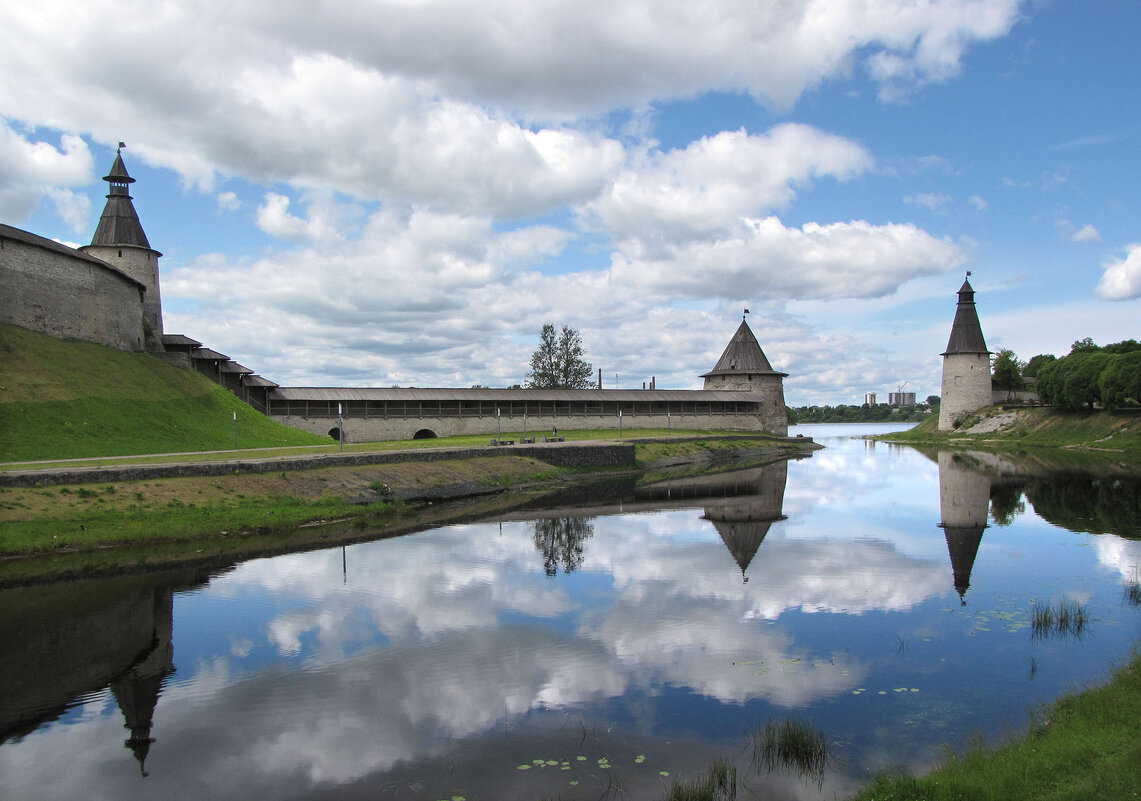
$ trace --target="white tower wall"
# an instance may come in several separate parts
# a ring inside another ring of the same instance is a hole
[[[938,427],[940,431],[952,430],[964,419],[978,409],[992,403],[990,359],[988,353],[954,353],[944,355],[942,379],[940,413]]]

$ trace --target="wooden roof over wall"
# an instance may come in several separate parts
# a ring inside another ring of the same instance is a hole
[[[533,401],[556,402],[578,401],[595,402],[600,401],[645,402],[649,401],[676,402],[737,401],[746,402],[758,400],[761,395],[744,391],[722,390],[688,390],[588,389],[578,390],[532,389],[375,388],[302,387],[279,387],[270,393],[272,400],[349,401],[458,400],[485,401]]]

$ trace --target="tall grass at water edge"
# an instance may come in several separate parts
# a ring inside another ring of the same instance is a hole
[[[1063,600],[1054,605],[1039,602],[1034,604],[1030,613],[1031,637],[1035,640],[1047,639],[1053,637],[1072,637],[1079,640],[1085,633],[1089,623],[1089,616],[1085,607],[1076,602]]]

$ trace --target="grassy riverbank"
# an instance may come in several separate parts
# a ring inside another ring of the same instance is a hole
[[[1141,797],[1141,654],[1135,654],[1131,661],[1116,672],[1108,684],[1061,699],[1044,712],[1028,734],[996,749],[979,748],[949,759],[944,766],[921,778],[893,775],[880,776],[855,796],[855,801],[1039,801],[1046,799],[1082,801],[1119,801]]]
[[[1041,407],[1011,408],[992,406],[980,410],[966,419],[958,429],[948,432],[937,431],[937,416],[933,415],[911,429],[877,437],[885,440],[909,443],[975,447],[981,445],[1003,448],[1052,448],[1083,449],[1121,453],[1131,458],[1141,459],[1141,414],[1125,412],[1098,411],[1088,412],[1063,412]]]
[[[240,558],[381,537],[495,511],[542,493],[549,493],[588,481],[632,479],[649,471],[706,470],[717,461],[737,465],[793,453],[787,442],[765,437],[720,439],[715,436],[636,443],[637,464],[628,468],[558,468],[526,455],[470,455],[453,459],[200,476],[48,486],[0,487],[0,585],[195,561],[210,557]],[[424,501],[465,500],[459,505],[424,507]],[[616,438],[616,432],[575,432],[584,436]],[[421,501],[414,510],[404,502],[411,498]],[[435,440],[443,446],[457,446],[449,440]]]

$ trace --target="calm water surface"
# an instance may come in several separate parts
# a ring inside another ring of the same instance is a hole
[[[1139,642],[1141,611],[1123,592],[1141,565],[1140,479],[1049,474],[978,455],[933,454],[846,437],[884,427],[800,426],[828,447],[806,459],[644,487],[610,487],[605,499],[335,549],[244,562],[218,574],[170,573],[0,592],[5,654],[0,677],[0,799],[378,799],[661,798],[668,781],[698,776],[718,754],[737,761],[746,798],[834,798],[849,795],[872,771],[897,764],[919,772],[979,735],[991,741],[1025,728],[1034,709],[1063,693],[1103,679]],[[826,736],[831,765],[822,777],[752,766],[751,735],[767,721],[803,720]],[[1092,619],[1083,635],[1032,636],[1029,613],[1035,602],[1082,603]]]

